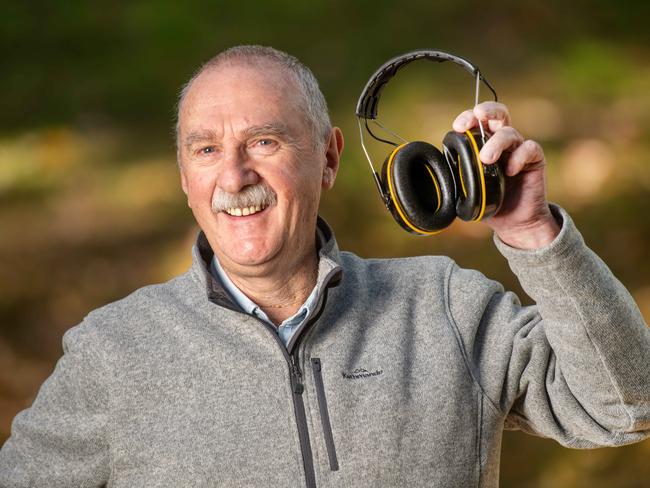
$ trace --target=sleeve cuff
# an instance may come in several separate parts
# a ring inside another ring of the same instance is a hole
[[[549,206],[553,215],[561,226],[560,232],[551,243],[541,248],[529,250],[520,249],[512,247],[504,243],[495,233],[493,237],[496,246],[500,253],[507,259],[511,266],[517,267],[522,266],[546,266],[552,261],[561,258],[577,247],[584,246],[584,242],[572,219],[564,209],[555,204],[550,203]]]

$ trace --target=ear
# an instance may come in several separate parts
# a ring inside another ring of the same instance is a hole
[[[178,161],[179,171],[180,171],[181,185],[183,191],[187,197],[187,201],[188,207],[192,208],[191,207],[191,204],[189,199],[188,190],[188,183],[182,163],[179,157]]]
[[[326,159],[326,163],[323,170],[322,187],[327,190],[331,189],[333,187],[339,167],[340,159],[344,146],[344,140],[342,132],[338,127],[333,127],[326,147],[326,151],[325,155]]]

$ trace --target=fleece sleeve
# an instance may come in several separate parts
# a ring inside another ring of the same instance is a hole
[[[32,406],[18,414],[13,421],[11,435],[0,451],[0,486],[4,488],[51,487],[105,487],[109,472],[109,461],[107,435],[107,422],[108,400],[103,383],[107,378],[102,355],[92,349],[88,331],[82,325],[66,332],[63,339],[64,354],[58,362],[53,373],[43,384]]]
[[[591,447],[627,444],[650,436],[650,332],[630,294],[605,265],[586,245],[566,211],[554,206],[552,210],[563,226],[560,235],[547,247],[532,251],[516,250],[495,239],[496,243],[526,292],[535,302],[534,306],[522,307],[517,297],[476,272],[455,267],[449,278],[450,315],[460,332],[472,373],[490,401],[504,417],[505,426],[552,438],[569,447]]]

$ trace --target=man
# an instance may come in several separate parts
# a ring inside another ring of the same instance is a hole
[[[512,184],[502,211],[487,222],[495,232],[495,241],[537,306],[521,307],[516,297],[477,272],[460,269],[447,257],[423,257],[394,260],[365,260],[338,250],[331,229],[316,216],[321,192],[333,186],[343,145],[342,131],[330,125],[325,102],[311,73],[293,57],[269,48],[246,46],[225,51],[202,67],[182,92],[178,120],[178,157],[183,191],[201,229],[191,270],[167,283],[148,287],[94,312],[64,336],[64,354],[32,406],[15,417],[12,434],[0,453],[0,486],[130,487],[139,486],[374,486],[497,487],[502,428],[517,428],[553,438],[570,447],[618,445],[645,439],[650,428],[650,333],[629,294],[583,242],[567,213],[545,201],[544,154],[538,143],[527,141],[511,126],[506,106],[487,102],[461,114],[452,125],[459,133],[477,125],[480,117],[493,134],[480,153],[486,165],[495,162],[503,151],[510,150],[506,172]]]

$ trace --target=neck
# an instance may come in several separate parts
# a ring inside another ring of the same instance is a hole
[[[232,273],[225,269],[233,283],[247,296],[262,309],[273,323],[277,325],[296,313],[300,308],[312,291],[317,281],[318,260],[315,249],[293,266],[284,268],[275,273],[267,273],[260,275],[248,276]]]

